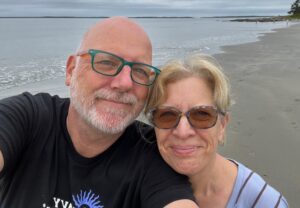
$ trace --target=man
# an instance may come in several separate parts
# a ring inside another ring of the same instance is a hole
[[[198,207],[192,200],[192,193],[185,178],[176,174],[162,162],[154,145],[144,143],[138,130],[139,122],[133,122],[143,108],[149,89],[159,71],[150,65],[152,60],[152,47],[148,37],[141,27],[129,19],[120,17],[115,17],[104,20],[92,27],[86,34],[76,54],[69,57],[66,70],[66,85],[70,86],[70,99],[63,99],[45,94],[32,95],[27,93],[0,101],[0,207],[41,207],[45,208],[56,207],[76,208],[83,207],[95,208],[110,207]]]

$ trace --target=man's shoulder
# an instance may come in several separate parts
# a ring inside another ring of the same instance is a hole
[[[135,120],[132,124],[127,127],[123,135],[121,136],[124,137],[129,138],[130,136],[132,142],[137,143],[140,145],[142,145],[148,147],[156,146],[154,143],[156,142],[156,138],[155,134],[154,129],[153,127],[141,121],[137,120]]]
[[[40,92],[42,93],[33,94],[29,92],[23,92],[23,93],[16,95],[15,95],[8,97],[2,99],[2,101],[6,102],[12,100],[25,100],[23,99],[32,100],[54,100],[52,99],[59,100],[70,100],[67,98],[61,98],[57,95],[51,95],[48,93]]]
[[[132,124],[127,127],[125,131],[120,138],[118,142],[119,143],[118,148],[120,151],[124,151],[128,152],[130,148],[130,152],[131,156],[135,155],[137,160],[148,161],[161,161],[162,159],[158,151],[155,134],[153,127],[141,121],[136,120]]]
[[[65,117],[68,111],[69,103],[70,103],[69,99],[65,98],[61,98],[58,96],[53,96],[47,93],[39,93],[34,95],[28,92],[24,92],[24,93],[10,97],[0,100],[0,111],[4,117],[6,115],[7,116],[14,117],[18,120],[26,120],[28,119],[32,121],[41,119],[46,122],[51,120],[50,117],[52,118],[55,115],[62,115]]]
[[[142,138],[146,143],[151,144],[155,143],[156,142],[156,138],[155,133],[153,126],[150,125],[142,121],[136,120],[133,124],[134,127],[137,132]]]

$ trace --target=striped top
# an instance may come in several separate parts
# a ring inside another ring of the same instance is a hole
[[[235,183],[234,188],[226,208],[288,208],[288,204],[285,198],[276,190],[271,186],[260,176],[242,164],[232,160],[231,161],[237,164],[238,168],[238,174]]]

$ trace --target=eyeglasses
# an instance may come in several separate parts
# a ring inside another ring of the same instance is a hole
[[[199,129],[207,129],[212,127],[216,124],[218,116],[219,113],[223,115],[225,115],[225,113],[217,109],[216,107],[212,106],[196,106],[187,111],[188,112],[183,113],[176,108],[172,107],[159,107],[149,111],[150,117],[150,122],[156,127],[162,129],[167,129],[176,128],[178,125],[182,116],[186,116],[189,123],[192,127]]]
[[[105,51],[99,50],[90,49],[87,51],[81,52],[76,55],[81,56],[88,54],[91,56],[91,61],[92,69],[96,72],[103,75],[110,76],[115,76],[119,74],[125,65],[129,65],[131,69],[131,73],[130,73],[132,81],[138,84],[148,86],[152,85],[160,71],[159,69],[153,66],[146,64],[138,62],[131,62],[127,61],[120,57],[114,54]]]

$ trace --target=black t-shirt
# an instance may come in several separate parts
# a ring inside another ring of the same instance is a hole
[[[184,199],[193,199],[192,192],[185,177],[179,175],[166,165],[159,155],[156,145],[147,143],[141,138],[139,125],[143,125],[137,121],[130,125],[118,140],[104,152],[94,158],[85,158],[78,154],[73,146],[66,127],[66,119],[70,100],[44,94],[32,95],[26,92],[21,95],[12,97],[0,101],[0,146],[4,159],[4,168],[0,176],[0,208],[7,208],[85,208],[115,208],[126,207],[130,208],[141,207],[161,207],[175,200]]]

